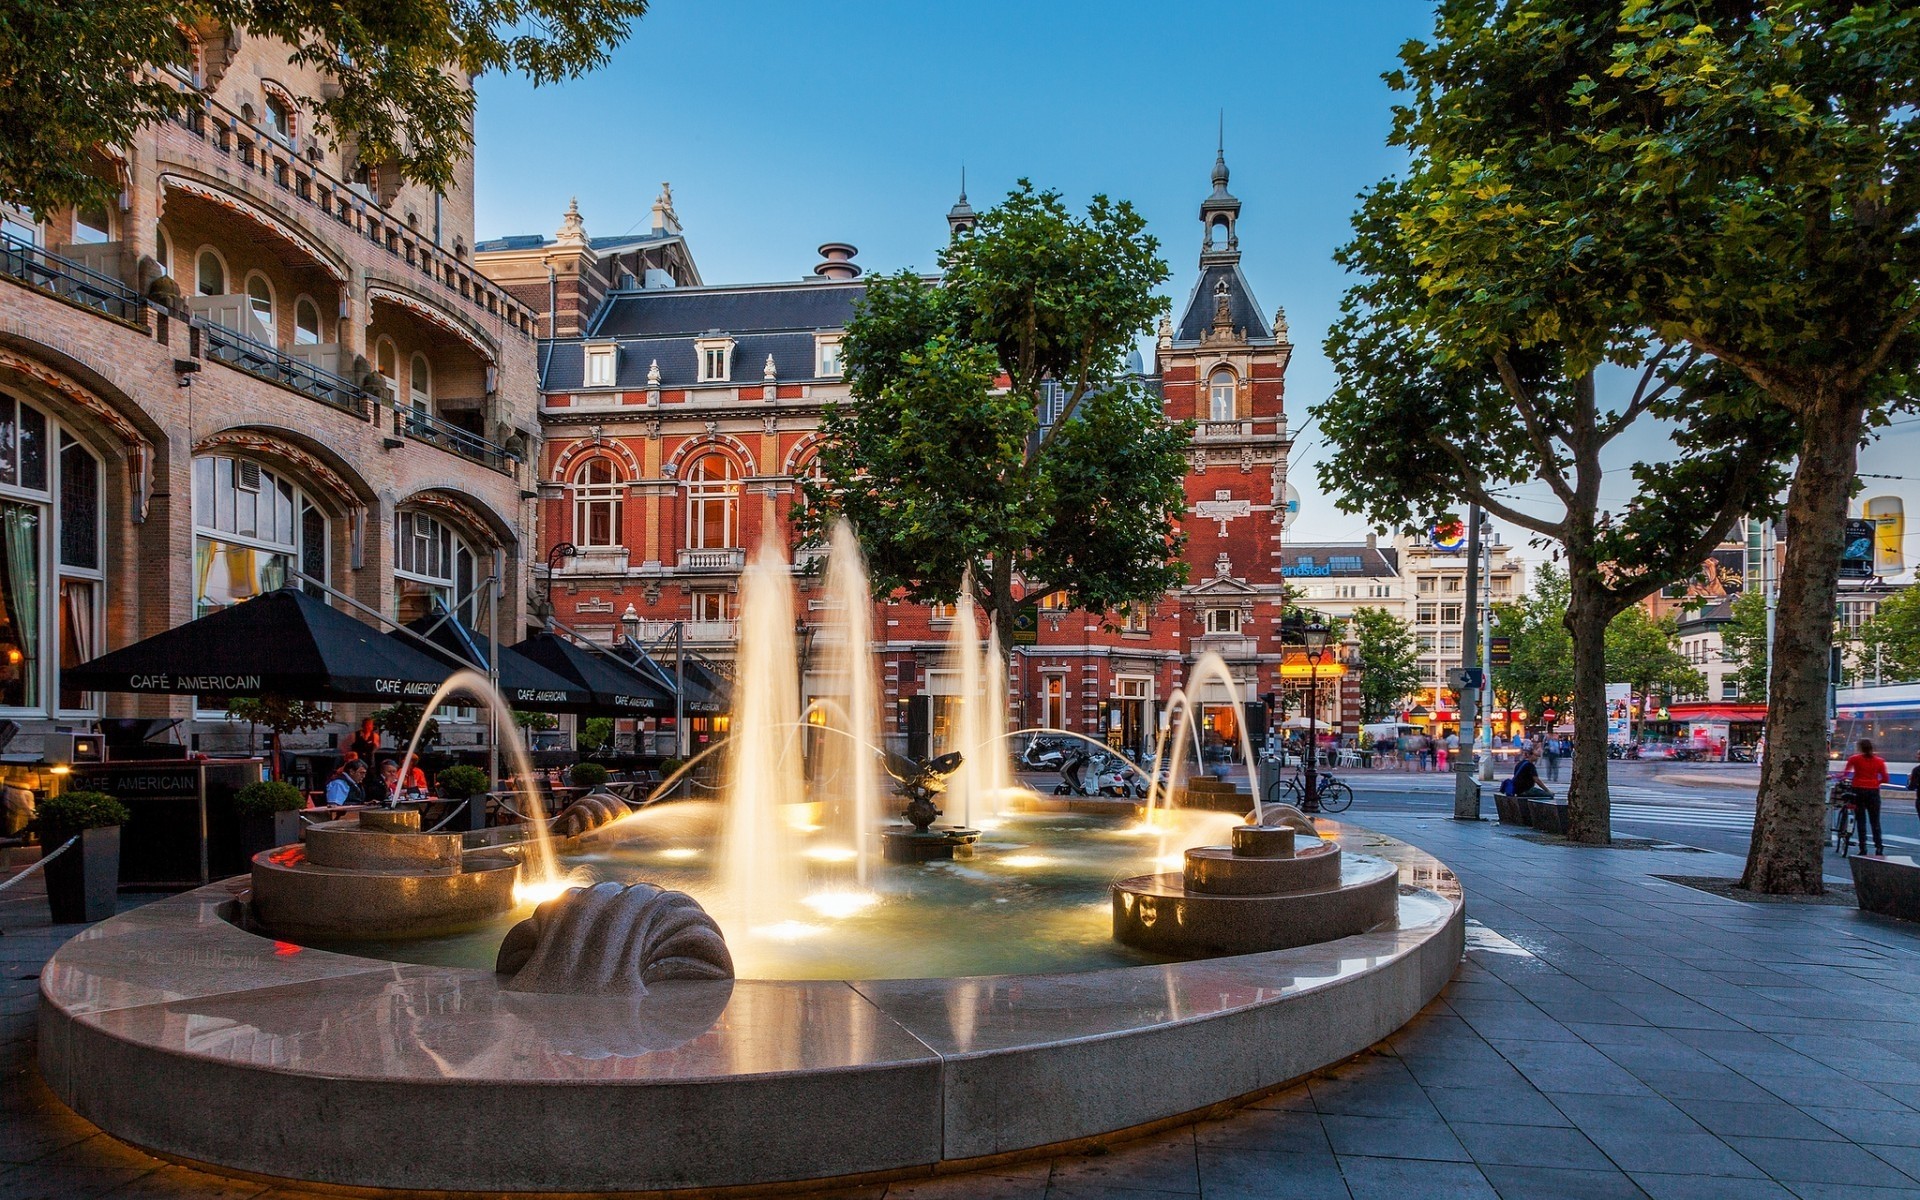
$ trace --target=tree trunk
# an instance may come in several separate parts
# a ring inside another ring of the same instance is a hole
[[[1767,746],[1751,844],[1740,886],[1768,894],[1822,895],[1824,811],[1827,765],[1829,663],[1840,558],[1865,409],[1857,396],[1822,396],[1799,408],[1804,434],[1786,508],[1786,556],[1780,575],[1769,676],[1770,691],[1766,727]]]
[[[1608,782],[1605,633],[1611,618],[1600,593],[1602,586],[1596,565],[1569,556],[1570,605],[1563,622],[1570,633],[1573,673],[1572,715],[1574,728],[1573,768],[1568,793],[1568,838],[1573,841],[1597,845],[1611,844],[1610,797]]]

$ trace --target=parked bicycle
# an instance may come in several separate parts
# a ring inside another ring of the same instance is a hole
[[[1351,786],[1325,772],[1316,772],[1316,792],[1320,811],[1326,813],[1338,813],[1350,807],[1354,798]],[[1301,772],[1277,779],[1267,790],[1268,803],[1284,803],[1305,810],[1305,773]]]
[[[1849,856],[1853,844],[1857,812],[1853,797],[1853,789],[1843,781],[1834,783],[1828,798],[1828,808],[1833,815],[1831,823],[1835,851],[1844,858]]]

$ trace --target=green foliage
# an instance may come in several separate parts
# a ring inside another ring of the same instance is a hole
[[[1511,665],[1493,667],[1493,686],[1508,697],[1509,706],[1523,709],[1536,719],[1550,706],[1563,713],[1573,694],[1573,643],[1564,619],[1571,602],[1570,582],[1566,572],[1550,561],[1535,568],[1532,590],[1526,595],[1493,608],[1492,634],[1508,637]]]
[[[291,784],[278,781],[257,781],[240,788],[233,796],[234,809],[243,817],[270,816],[277,813],[297,810],[305,806],[305,798],[299,789]]]
[[[513,717],[516,724],[520,728],[538,731],[552,730],[559,725],[558,717],[551,713],[514,710]]]
[[[316,702],[269,695],[257,697],[234,697],[227,702],[226,713],[229,718],[264,727],[277,735],[310,731],[324,726],[334,720],[330,709]]]
[[[35,820],[43,845],[52,846],[83,830],[123,825],[129,818],[128,810],[115,798],[97,791],[68,791],[38,804]]]
[[[1126,353],[1166,305],[1154,292],[1168,274],[1132,206],[1096,196],[1083,218],[1070,213],[1057,195],[1024,182],[943,253],[944,279],[934,285],[909,272],[873,279],[843,341],[852,399],[823,412],[819,479],[805,482],[795,521],[808,543],[820,544],[835,520],[846,517],[861,537],[876,593],[902,590],[915,601],[952,601],[967,578],[1004,639],[1010,635],[1019,574],[1026,598],[1065,590],[1074,606],[1105,612],[1161,595],[1185,580],[1177,524],[1184,508],[1186,425],[1168,422],[1156,398],[1124,371]],[[1044,431],[1038,424],[1044,386],[1064,391],[1061,417]]]
[[[1665,698],[1677,695],[1698,693],[1705,688],[1705,679],[1677,648],[1677,619],[1670,615],[1657,621],[1650,618],[1642,607],[1636,606],[1617,614],[1606,630],[1606,659],[1609,676],[1613,681],[1630,683],[1636,696]]]
[[[585,720],[580,724],[576,738],[576,747],[583,751],[599,750],[609,747],[613,742],[615,730],[614,718],[602,717],[592,717]]]
[[[666,757],[661,760],[658,769],[663,780],[669,778],[676,772],[682,769],[685,765],[684,761],[676,757]]]
[[[1368,722],[1384,721],[1395,716],[1402,701],[1421,687],[1417,641],[1409,626],[1384,608],[1360,607],[1352,615],[1353,634],[1357,637],[1361,672],[1359,682],[1363,719]]]
[[[1766,697],[1769,666],[1767,644],[1765,597],[1758,590],[1744,593],[1732,601],[1730,621],[1720,628],[1723,659],[1737,668],[1730,676],[1736,686],[1740,699],[1750,703]]]
[[[387,736],[391,745],[403,749],[412,738],[416,729],[420,729],[422,718],[427,716],[423,704],[401,703],[373,710],[369,715],[378,730]],[[433,744],[439,739],[440,727],[436,718],[428,717],[422,730],[419,745],[425,747]]]
[[[1893,682],[1920,680],[1920,588],[1908,587],[1882,601],[1872,618],[1862,624],[1857,633],[1858,642],[1849,671],[1850,682],[1858,684],[1876,681]]]
[[[489,791],[491,782],[486,772],[480,768],[464,764],[455,764],[442,769],[434,778],[440,797],[447,799],[465,799]]]
[[[440,189],[453,184],[456,164],[471,146],[474,108],[470,79],[490,71],[516,71],[539,85],[565,80],[602,65],[647,8],[647,0],[520,0],[507,4],[447,4],[410,0],[381,4],[266,3],[252,0],[0,0],[0,198],[44,214],[87,198],[109,203],[119,191],[92,148],[127,144],[140,129],[198,108],[198,94],[163,69],[189,66],[183,28],[217,36],[225,28],[244,40],[277,38],[292,46],[295,65],[316,70],[328,79],[317,97],[302,100],[310,127],[329,144],[353,146],[360,160]]]
[[[610,777],[610,773],[606,767],[598,763],[581,762],[573,765],[570,771],[570,777],[574,785],[589,788],[604,786]]]

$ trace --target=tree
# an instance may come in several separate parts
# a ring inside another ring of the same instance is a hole
[[[603,64],[647,7],[647,0],[515,0],[501,5],[400,0],[383,4],[269,3],[251,0],[0,0],[0,197],[42,214],[85,200],[105,202],[119,189],[96,168],[95,148],[125,144],[143,127],[183,115],[199,106],[199,96],[164,68],[191,66],[190,39],[227,30],[286,42],[296,65],[314,69],[329,81],[319,96],[302,99],[320,136],[356,145],[359,158],[435,188],[445,188],[472,140],[474,98],[469,80],[491,70],[515,70],[541,85],[567,79]]]
[[[419,746],[430,746],[439,739],[440,729],[437,718],[429,716],[422,704],[401,703],[376,709],[369,714],[377,729],[391,738],[393,748],[403,750],[413,738],[416,730],[420,731]]]
[[[876,592],[902,591],[913,601],[951,601],[967,583],[1008,647],[1019,600],[1063,591],[1075,607],[1105,613],[1160,596],[1186,579],[1179,553],[1188,426],[1167,421],[1155,394],[1125,371],[1125,355],[1165,306],[1154,290],[1168,275],[1132,206],[1096,196],[1083,218],[1025,181],[942,252],[943,279],[935,285],[908,271],[873,280],[842,341],[851,397],[823,412],[819,477],[806,481],[794,521],[809,544],[822,544],[833,521],[844,515],[859,534]],[[1057,416],[1042,426],[1043,391],[1059,389]]]
[[[1848,672],[1849,680],[1855,684],[1920,680],[1920,588],[1907,587],[1884,600],[1877,608],[1873,616],[1859,627],[1857,634],[1856,660]]]
[[[226,714],[229,719],[244,720],[251,726],[262,726],[270,731],[271,762],[270,771],[274,779],[280,778],[282,758],[282,739],[284,734],[305,732],[325,726],[333,720],[331,710],[315,702],[271,695],[257,697],[234,697],[227,702]]]
[[[1493,685],[1507,694],[1511,706],[1522,708],[1532,714],[1543,714],[1547,708],[1567,705],[1573,694],[1573,649],[1565,618],[1571,598],[1567,574],[1550,561],[1536,568],[1531,593],[1493,608],[1492,634],[1508,638],[1510,664],[1493,668]]]
[[[1698,351],[1667,344],[1634,321],[1634,307],[1584,270],[1576,248],[1515,265],[1497,233],[1459,224],[1455,194],[1464,190],[1461,162],[1479,142],[1484,121],[1464,122],[1449,98],[1455,82],[1442,52],[1415,45],[1402,54],[1413,74],[1411,105],[1397,111],[1393,140],[1414,153],[1409,179],[1384,182],[1365,194],[1353,222],[1356,237],[1336,257],[1363,277],[1347,294],[1327,345],[1341,384],[1315,411],[1327,440],[1346,452],[1323,461],[1319,479],[1343,510],[1364,514],[1383,527],[1418,528],[1464,499],[1564,550],[1568,600],[1562,614],[1572,649],[1573,773],[1568,792],[1570,839],[1604,845],[1612,839],[1605,734],[1605,630],[1614,617],[1673,580],[1692,576],[1740,515],[1770,502],[1789,425],[1783,420],[1737,415],[1735,398],[1751,385]],[[1667,425],[1670,460],[1633,463],[1636,499],[1619,515],[1601,510],[1602,456],[1630,427],[1655,420]],[[1609,365],[1638,372],[1625,396],[1603,402],[1597,374]],[[1555,506],[1548,512],[1512,501],[1512,487],[1544,482]],[[1532,187],[1549,188],[1550,158],[1512,168]]]
[[[1769,670],[1765,602],[1761,593],[1755,591],[1742,594],[1733,601],[1729,621],[1720,628],[1723,659],[1737,667],[1732,677],[1740,697],[1749,702],[1765,697]]]
[[[1636,0],[1620,6],[1541,0],[1495,6],[1487,0],[1448,0],[1440,15],[1441,45],[1427,54],[1447,76],[1447,110],[1483,131],[1480,153],[1458,159],[1460,185],[1443,200],[1456,227],[1503,237],[1511,252],[1490,265],[1469,245],[1439,248],[1430,264],[1435,274],[1512,266],[1524,271],[1556,256],[1578,255],[1589,278],[1629,300],[1649,327],[1714,357],[1753,382],[1760,403],[1794,421],[1797,458],[1785,507],[1788,536],[1775,607],[1766,760],[1743,885],[1770,894],[1822,892],[1821,841],[1826,768],[1826,681],[1843,532],[1860,443],[1892,413],[1913,404],[1910,380],[1920,361],[1920,241],[1912,233],[1920,219],[1920,45],[1908,5],[1739,0],[1705,6],[1686,0]],[[1531,182],[1541,160],[1553,163],[1551,187]]]
[[[1352,612],[1351,623],[1357,640],[1360,665],[1359,689],[1364,722],[1378,722],[1395,716],[1402,701],[1421,687],[1416,638],[1407,623],[1383,608],[1362,607]]]
[[[1705,679],[1676,647],[1677,621],[1672,615],[1655,621],[1638,604],[1618,614],[1609,625],[1605,637],[1607,670],[1612,681],[1630,684],[1632,693],[1641,698],[1643,721],[1656,691],[1661,697],[1699,692],[1705,688]]]

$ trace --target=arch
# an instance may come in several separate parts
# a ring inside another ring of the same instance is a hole
[[[158,181],[163,191],[178,191],[215,204],[253,223],[301,252],[338,284],[349,282],[349,272],[340,257],[327,247],[248,200],[219,186],[173,172],[161,174]]]
[[[469,324],[463,319],[447,312],[423,297],[387,284],[370,284],[367,288],[367,301],[370,307],[375,301],[391,303],[459,338],[467,344],[491,366],[498,363],[497,343],[476,327]]]
[[[1233,420],[1238,418],[1239,375],[1232,367],[1220,362],[1208,370],[1207,377],[1208,413],[1211,420]]]
[[[738,547],[742,542],[741,507],[744,477],[739,463],[723,448],[711,448],[688,459],[682,485],[685,491],[686,523],[685,546],[698,549]]]
[[[298,137],[298,124],[299,106],[290,91],[275,81],[263,78],[260,82],[266,118],[265,126],[271,132],[277,134],[291,142]]]
[[[789,450],[784,460],[782,473],[788,476],[796,476],[800,474],[801,464],[815,458],[824,441],[823,437],[818,431],[813,431],[800,438]]]
[[[596,452],[603,452],[613,457],[625,468],[623,481],[630,483],[639,479],[642,473],[641,464],[625,442],[617,439],[608,440],[582,439],[567,446],[554,461],[551,475],[552,481],[565,483],[569,480],[576,461]]]
[[[391,337],[382,335],[374,343],[372,361],[375,371],[388,380],[398,396],[400,387],[399,370],[399,354],[397,346]]]
[[[345,517],[375,501],[376,493],[358,471],[332,451],[318,446],[298,433],[277,427],[239,426],[213,433],[194,443],[194,456],[223,450],[258,458],[289,474],[330,517]]]
[[[702,454],[712,450],[730,453],[740,467],[742,480],[753,474],[753,466],[757,460],[750,448],[738,438],[728,434],[710,433],[703,436],[689,439],[676,448],[673,455],[662,464],[662,477],[676,479],[685,464]]]
[[[399,500],[395,506],[396,511],[405,508],[425,508],[451,523],[478,546],[511,551],[517,544],[517,533],[513,524],[490,506],[476,498],[439,487],[433,487],[417,491]]]
[[[431,364],[424,353],[417,351],[410,356],[408,365],[407,388],[408,399],[415,408],[431,409],[433,396],[433,376]]]
[[[231,273],[223,254],[212,245],[203,245],[196,250],[194,260],[193,295],[225,295],[231,282]],[[209,262],[217,267],[217,277],[208,267]],[[209,291],[209,286],[216,283],[218,288]]]
[[[613,456],[596,454],[581,457],[568,480],[573,512],[571,529],[572,539],[579,547],[592,549],[620,546],[624,530],[626,484],[620,477],[619,465]]]
[[[36,387],[71,404],[117,438],[124,447],[150,450],[150,440],[119,407],[112,397],[115,393],[106,388],[98,388],[84,384],[37,360],[0,347],[0,372],[11,372]],[[121,393],[120,402],[137,411],[137,407]]]

